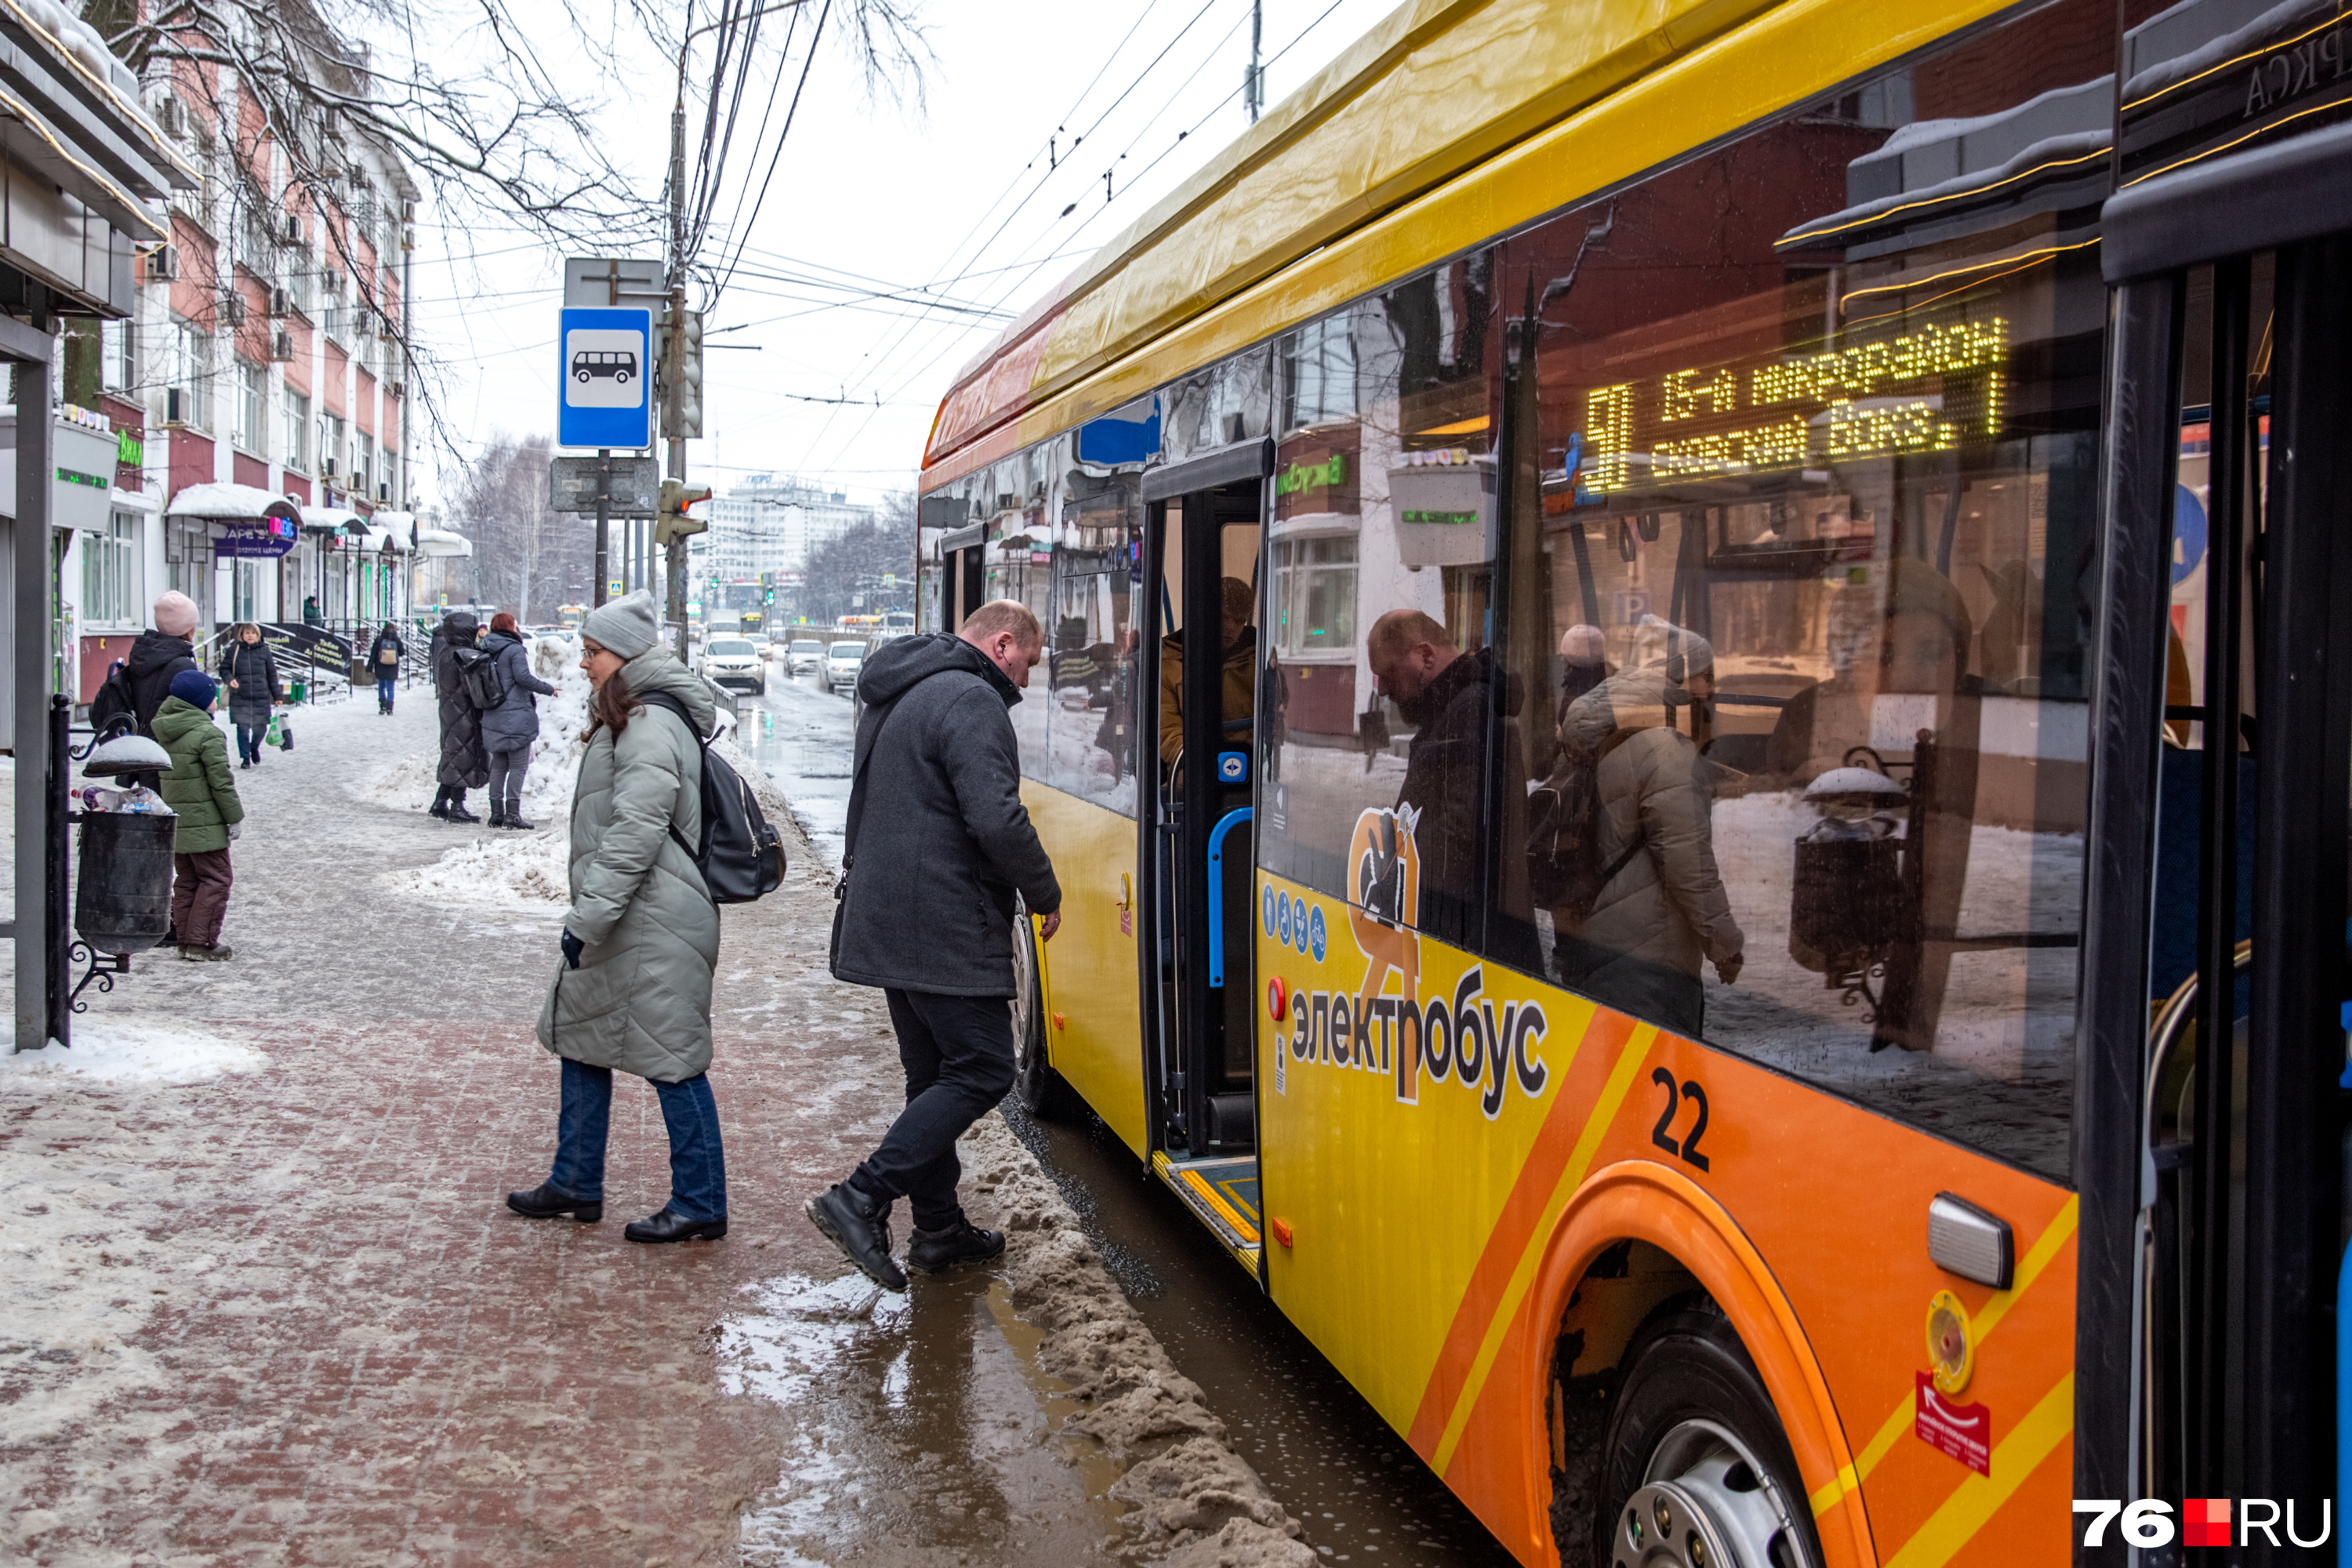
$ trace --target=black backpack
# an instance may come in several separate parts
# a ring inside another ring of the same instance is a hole
[[[462,647],[453,650],[460,688],[471,706],[479,710],[489,710],[501,706],[506,695],[497,655],[478,647]]]
[[[120,726],[135,731],[137,728],[135,700],[124,661],[116,660],[89,704],[89,713],[92,732],[101,738],[107,736],[110,721],[119,719],[128,721],[127,725]]]
[[[1530,896],[1537,906],[1554,910],[1579,923],[1589,917],[1600,894],[1644,847],[1638,835],[1615,861],[1604,868],[1600,861],[1598,843],[1602,812],[1597,777],[1599,763],[1628,732],[1620,730],[1590,761],[1565,762],[1528,796],[1527,854]]]
[[[761,898],[782,885],[787,861],[779,833],[764,818],[753,792],[722,758],[712,753],[681,701],[664,693],[651,693],[640,698],[644,703],[659,706],[679,717],[700,751],[700,847],[689,844],[673,825],[669,829],[673,840],[695,860],[714,904],[746,903]]]

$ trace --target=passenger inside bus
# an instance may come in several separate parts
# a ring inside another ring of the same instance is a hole
[[[1222,717],[1224,734],[1241,737],[1235,744],[1246,750],[1254,710],[1256,652],[1254,591],[1246,582],[1229,576],[1221,578]],[[1183,748],[1182,678],[1182,630],[1162,637],[1160,661],[1160,754],[1163,767],[1173,767]]]

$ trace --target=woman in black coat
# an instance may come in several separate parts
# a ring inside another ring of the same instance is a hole
[[[241,767],[249,768],[257,765],[273,704],[282,700],[275,656],[263,641],[259,626],[242,622],[233,628],[231,640],[220,664],[220,679],[227,693],[231,718],[236,727]]]
[[[475,647],[479,631],[478,620],[471,612],[457,611],[446,616],[433,637],[431,668],[438,702],[441,750],[437,779],[440,787],[429,814],[452,822],[477,822],[481,819],[464,806],[467,789],[483,785],[488,779],[488,766],[481,732],[481,714],[467,697],[456,658],[457,649]]]

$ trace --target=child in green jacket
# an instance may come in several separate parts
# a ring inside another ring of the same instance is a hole
[[[163,777],[161,795],[176,815],[173,915],[181,959],[193,962],[227,960],[234,951],[218,942],[233,879],[228,846],[240,833],[244,812],[226,761],[226,741],[210,712],[218,690],[213,678],[193,668],[175,675],[151,728],[172,758],[172,766]]]

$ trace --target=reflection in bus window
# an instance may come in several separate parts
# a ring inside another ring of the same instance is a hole
[[[983,600],[1011,599],[1027,605],[1052,638],[1055,622],[1051,601],[1053,564],[1068,439],[1062,436],[995,464],[988,473],[993,506],[985,528]],[[1024,776],[1050,783],[1055,775],[1048,741],[1048,702],[1034,689],[1011,710]]]
[[[2008,180],[2035,148],[2104,137],[2109,103],[2097,49],[2083,47],[2076,88],[2021,85],[1950,58],[1918,67],[1530,231],[1504,247],[1500,308],[1519,317],[1503,398],[1527,441],[1499,527],[1507,583],[1496,614],[1498,659],[1526,689],[1556,694],[1504,720],[1519,742],[1533,839],[1502,831],[1496,866],[1533,868],[1532,939],[1549,976],[1623,1010],[1762,1060],[2034,1168],[2064,1173],[2087,744],[2084,630],[2103,290],[2087,236],[2106,187],[2097,160]],[[1488,919],[1491,952],[1519,918],[1499,896]],[[2000,47],[1998,32],[1956,54]]]
[[[1421,909],[1401,918],[1459,942],[1472,940],[1484,882],[1473,835],[1487,784],[1482,702],[1506,692],[1491,657],[1459,669],[1436,693],[1417,689],[1409,712],[1381,689],[1371,633],[1382,617],[1416,667],[1444,648],[1447,663],[1485,646],[1493,495],[1493,252],[1482,250],[1288,333],[1276,346],[1276,458],[1269,550],[1271,627],[1261,681],[1262,820],[1257,849],[1262,866],[1337,897],[1361,898],[1346,854],[1361,812],[1444,802],[1427,832],[1448,834],[1441,868],[1423,870]],[[1441,721],[1415,758],[1421,726]],[[1454,711],[1461,687],[1477,713]]]
[[[1080,469],[1070,473],[1063,506],[1062,542],[1056,547],[1049,657],[1051,761],[1045,782],[1130,816],[1134,814],[1139,659],[1139,587],[1141,578],[1139,482],[1134,474],[1102,475]]]

